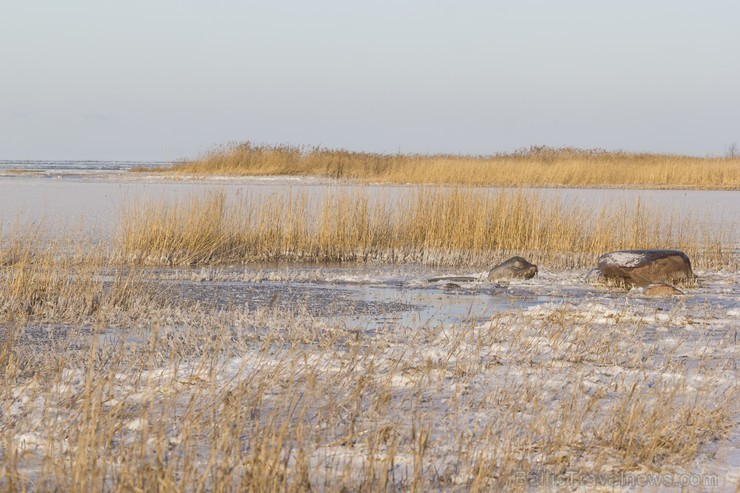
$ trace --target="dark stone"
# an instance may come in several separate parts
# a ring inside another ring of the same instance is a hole
[[[690,282],[694,277],[689,258],[685,253],[675,250],[625,250],[604,254],[599,258],[597,269],[606,280],[627,286],[645,286],[656,283],[666,283],[670,284]]]
[[[488,279],[490,281],[495,281],[501,279],[510,279],[515,278],[526,279],[530,279],[536,275],[538,271],[537,266],[529,262],[525,259],[519,256],[515,256],[497,265],[489,272]]]

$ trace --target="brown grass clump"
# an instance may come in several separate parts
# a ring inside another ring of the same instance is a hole
[[[223,193],[169,203],[140,204],[125,210],[115,247],[126,262],[157,264],[193,264],[263,260],[276,261],[355,261],[420,262],[436,265],[487,265],[507,254],[523,254],[554,267],[581,267],[592,265],[597,256],[608,251],[635,248],[677,248],[686,252],[698,267],[718,267],[734,263],[730,233],[702,230],[691,221],[681,221],[669,215],[646,210],[638,203],[599,211],[561,204],[557,199],[548,200],[523,191],[497,193],[469,188],[447,190],[422,188],[412,193],[393,197],[373,197],[367,193],[329,195],[312,205],[305,194],[271,197],[261,201],[228,201]]]
[[[704,158],[675,155],[616,152],[535,146],[508,154],[484,156],[400,154],[382,154],[329,149],[319,147],[307,148],[285,145],[267,146],[247,142],[218,148],[199,159],[183,162],[162,170],[179,174],[260,176],[267,175],[309,175],[355,179],[374,182],[549,187],[612,187],[690,189],[722,189],[735,190],[740,188],[740,158]]]

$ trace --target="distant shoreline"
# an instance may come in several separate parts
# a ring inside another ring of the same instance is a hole
[[[740,190],[740,157],[724,158],[702,158],[678,155],[633,153],[595,149],[532,147],[511,153],[485,156],[466,155],[381,154],[315,147],[255,145],[246,142],[218,148],[199,159],[179,162],[167,166],[133,168],[133,172],[153,172],[176,176],[310,176],[354,180],[364,183],[449,185],[554,188],[607,188],[701,190]]]

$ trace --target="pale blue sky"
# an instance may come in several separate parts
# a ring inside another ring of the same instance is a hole
[[[193,157],[219,143],[247,140],[263,143],[315,144],[369,151],[488,154],[538,144],[722,156],[727,145],[740,139],[740,1],[533,1],[456,1],[408,0],[361,2],[342,1],[128,0],[0,0],[0,159],[92,159],[165,160]]]

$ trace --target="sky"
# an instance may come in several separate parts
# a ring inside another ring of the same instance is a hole
[[[218,145],[247,140],[262,144],[312,145],[376,152],[489,154],[538,145],[722,156],[733,142],[740,142],[740,0],[622,0],[618,2],[562,0],[407,0],[351,2],[345,0],[275,1],[197,0],[0,0],[0,160],[42,159],[173,160],[196,157]]]

